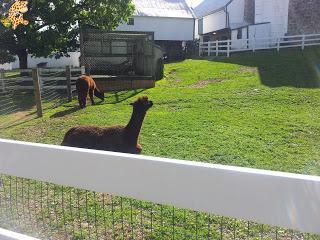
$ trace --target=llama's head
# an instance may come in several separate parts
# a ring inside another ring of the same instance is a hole
[[[146,111],[153,106],[153,102],[148,100],[148,97],[144,96],[146,97],[141,97],[137,100],[129,105],[132,105],[135,110],[147,112]]]
[[[105,96],[104,92],[100,91],[95,91],[95,96],[102,100],[103,102],[105,98]]]

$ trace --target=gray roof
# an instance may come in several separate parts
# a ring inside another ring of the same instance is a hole
[[[225,7],[231,0],[188,0],[191,7],[194,13],[197,18],[200,18],[216,11]]]
[[[186,0],[133,0],[133,4],[134,3],[136,8],[135,15],[136,16],[162,17],[183,18],[194,18],[193,12],[190,7],[187,3]]]

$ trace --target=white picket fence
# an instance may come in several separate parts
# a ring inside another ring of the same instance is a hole
[[[320,234],[320,177],[225,166],[204,163],[125,154],[31,143],[13,141],[0,139],[0,173],[30,179],[99,192],[112,194],[160,204],[166,204],[181,208],[214,214],[297,230],[307,233]]]
[[[279,38],[253,38],[249,39],[229,40],[221,41],[201,42],[199,48],[199,56],[214,56],[225,55],[229,58],[231,53],[237,52],[252,51],[254,52],[258,50],[276,49],[278,52],[282,49],[287,48],[300,48],[304,51],[305,47],[312,46],[320,45],[320,34],[312,34],[310,35],[304,35],[286,36]]]

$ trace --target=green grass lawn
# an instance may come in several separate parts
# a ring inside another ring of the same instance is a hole
[[[197,161],[310,174],[320,175],[320,79],[316,74],[315,67],[320,61],[320,48],[313,48],[302,53],[298,51],[271,52],[251,53],[236,55],[229,59],[195,60],[187,60],[183,62],[167,64],[165,70],[165,79],[157,83],[156,88],[140,92],[137,96],[131,91],[118,96],[118,104],[113,94],[108,95],[105,103],[79,111],[75,108],[77,104],[76,100],[46,113],[44,118],[31,121],[25,124],[1,130],[0,136],[5,138],[53,144],[60,144],[66,131],[73,126],[86,124],[104,126],[115,124],[127,124],[132,110],[129,104],[139,96],[146,95],[156,104],[148,113],[141,133],[141,140],[144,155],[160,156]]]
[[[77,110],[77,100],[46,112],[44,117],[0,130],[0,137],[12,139],[53,144],[60,144],[66,131],[76,125],[93,125],[104,126],[116,124],[126,124],[130,117],[132,109],[129,104],[140,96],[147,95],[155,104],[147,114],[140,137],[144,155],[159,156],[196,161],[316,175],[320,175],[320,77],[316,69],[320,61],[320,48],[311,48],[302,53],[298,50],[283,51],[279,53],[272,52],[246,53],[232,56],[232,58],[204,59],[197,59],[168,64],[165,67],[165,79],[156,83],[156,88],[137,92],[133,91],[123,92],[117,95],[109,94],[105,102],[94,106],[89,106],[84,110]],[[160,211],[159,206],[126,200],[123,210],[118,197],[115,204],[116,227],[121,228],[121,218],[130,219],[130,206],[134,206],[135,224],[139,224],[139,213],[144,214],[145,224],[150,225],[150,213],[154,213],[154,227],[159,230],[152,232],[147,226],[149,239],[171,239],[171,221],[178,225],[176,239],[183,239],[185,211],[179,210],[172,213],[172,208],[166,207]],[[193,235],[196,231],[194,223],[198,221],[202,227],[198,232],[204,237],[208,233],[206,225],[208,221],[216,230],[210,230],[208,234],[217,234],[213,239],[219,239],[219,218],[208,219],[206,215],[187,212],[189,239],[196,239]],[[226,220],[227,240],[233,233],[234,226],[237,226],[239,239],[245,238],[247,224],[242,222]],[[90,210],[82,209],[82,217],[89,213],[92,223],[96,212],[92,209],[97,208],[99,222],[104,211],[90,192],[89,200]],[[56,206],[61,213],[60,205],[56,201],[48,203],[48,216],[38,211],[37,216],[44,216],[50,223],[50,212]],[[168,237],[163,237],[159,221],[160,216],[164,216],[166,223],[164,227]],[[35,206],[39,206],[39,185],[34,185],[36,200]],[[75,204],[77,195],[68,189],[71,195],[70,205]],[[258,235],[249,239],[260,239],[259,235],[261,225],[252,228]],[[67,215],[67,221],[74,222],[72,215],[72,210]],[[81,239],[77,230],[75,239]],[[61,193],[61,187],[57,192],[58,197]],[[288,239],[288,235],[284,237],[278,239]],[[112,223],[108,220],[108,227]],[[111,204],[109,199],[109,209]]]

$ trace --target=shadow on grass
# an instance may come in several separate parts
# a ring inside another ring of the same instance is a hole
[[[52,115],[50,118],[60,118],[70,114],[74,113],[79,110],[81,109],[77,106],[76,107],[72,107],[69,109],[63,110],[65,111],[58,112]]]
[[[87,107],[94,107],[103,105],[108,104],[115,104],[120,103],[144,91],[142,88],[141,90],[137,90],[118,92],[108,94],[104,101],[96,102],[95,105],[90,105],[90,101],[88,99],[87,102]],[[50,118],[60,118],[65,116],[76,112],[79,110],[81,110],[78,105],[76,106],[66,106],[66,107],[70,108],[63,111],[59,112],[58,112],[52,115]]]
[[[25,124],[32,121],[36,119],[37,117],[36,113],[31,113],[22,118],[10,121],[10,122],[4,124],[0,124],[0,130],[2,130],[16,127],[20,125]]]
[[[23,112],[30,111],[34,108],[35,104],[34,95],[32,91],[16,91],[12,93],[1,93],[0,96],[0,100],[1,104],[0,109],[0,116],[4,115],[13,114],[19,112]]]
[[[273,88],[280,87],[310,88],[320,88],[320,71],[319,67],[320,61],[320,47],[306,48],[304,51],[295,49],[283,50],[278,53],[274,51],[265,51],[257,52],[254,54],[251,52],[234,54],[229,58],[223,58],[213,59],[210,61],[229,63],[257,68],[262,84]]]
[[[144,91],[146,90],[142,89],[138,89],[140,90],[136,90],[126,91],[110,93],[114,95],[113,96],[108,97],[105,102],[108,104],[115,104],[120,103],[143,92]]]

